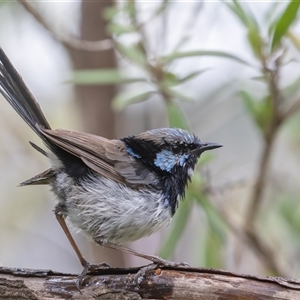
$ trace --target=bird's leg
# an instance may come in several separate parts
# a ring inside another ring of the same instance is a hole
[[[76,253],[77,256],[80,261],[81,265],[84,267],[88,264],[87,260],[84,258],[80,251],[71,234],[66,224],[64,215],[62,209],[61,205],[58,204],[55,208],[54,212],[56,218],[64,232],[73,248]]]
[[[102,246],[117,250],[146,259],[153,262],[152,263],[152,264],[142,267],[141,268],[137,274],[136,277],[137,282],[139,282],[139,278],[144,275],[146,271],[155,269],[158,267],[189,267],[188,263],[182,262],[174,262],[162,259],[161,257],[153,255],[151,255],[141,252],[116,244],[106,241],[104,241],[96,237],[93,237],[94,241],[98,244]]]
[[[113,243],[97,238],[93,238],[96,243],[102,246],[116,250],[122,251],[122,252],[137,256],[148,260],[158,265],[167,265],[168,263],[172,263],[157,256],[151,255],[128,248],[124,246]]]
[[[80,285],[82,282],[86,274],[90,271],[95,271],[96,269],[103,268],[107,268],[111,267],[106,263],[96,264],[90,264],[83,256],[72,236],[66,224],[62,205],[58,204],[55,208],[54,212],[56,218],[63,230],[73,248],[76,253],[77,257],[79,258],[80,262],[84,269],[78,277],[76,284],[76,285],[79,291],[80,289]]]

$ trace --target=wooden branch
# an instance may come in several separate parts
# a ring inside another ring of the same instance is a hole
[[[0,299],[41,299],[45,300],[58,299],[128,299],[188,299],[233,300],[238,299],[243,300],[262,299],[283,300],[300,299],[300,281],[275,277],[252,276],[219,270],[202,268],[182,268],[162,269],[158,268],[147,272],[137,282],[136,273],[140,268],[118,269],[114,268],[99,270],[100,275],[87,276],[80,293],[76,287],[76,275],[55,272],[48,270],[15,269],[0,267]]]

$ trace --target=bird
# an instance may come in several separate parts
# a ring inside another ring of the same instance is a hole
[[[164,226],[168,225],[177,210],[180,200],[184,198],[186,186],[190,180],[199,157],[205,151],[221,147],[221,144],[203,142],[195,135],[185,130],[177,128],[157,128],[139,134],[112,140],[100,136],[73,130],[55,129],[51,128],[38,103],[9,59],[2,48],[0,48],[0,92],[7,101],[43,142],[44,148],[29,142],[33,148],[49,159],[51,168],[21,183],[20,186],[48,184],[56,197],[54,214],[78,257],[83,269],[79,277],[79,284],[86,274],[98,266],[108,267],[105,263],[92,265],[84,257],[75,242],[69,230],[66,220],[83,233],[100,245],[132,254],[147,259],[157,266],[172,265],[172,263],[157,256],[144,253],[123,246],[124,243],[131,242],[154,233]]]

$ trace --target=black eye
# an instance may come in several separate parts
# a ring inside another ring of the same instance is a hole
[[[173,149],[173,153],[178,154],[180,151],[180,147],[178,145],[174,145],[172,151]]]

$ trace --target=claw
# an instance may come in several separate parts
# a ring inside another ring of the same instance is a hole
[[[138,286],[139,286],[142,281],[143,277],[145,276],[146,272],[157,269],[157,268],[162,267],[176,268],[177,267],[190,267],[190,265],[188,263],[184,262],[174,262],[165,260],[161,258],[157,257],[157,259],[153,260],[153,263],[149,265],[141,267],[139,271],[137,273],[135,277],[135,281]]]
[[[79,292],[81,293],[80,285],[81,286],[82,286],[84,282],[85,277],[89,272],[92,273],[97,271],[97,270],[110,268],[110,265],[104,262],[105,263],[95,264],[91,264],[87,261],[85,261],[83,267],[84,265],[84,268],[80,275],[77,278],[76,282],[76,286]]]
[[[135,281],[138,287],[139,285],[140,287],[140,283],[142,282],[144,275],[145,277],[146,272],[153,270],[156,270],[154,269],[158,268],[158,264],[154,263],[151,264],[146,266],[141,267],[140,269],[135,276]]]

